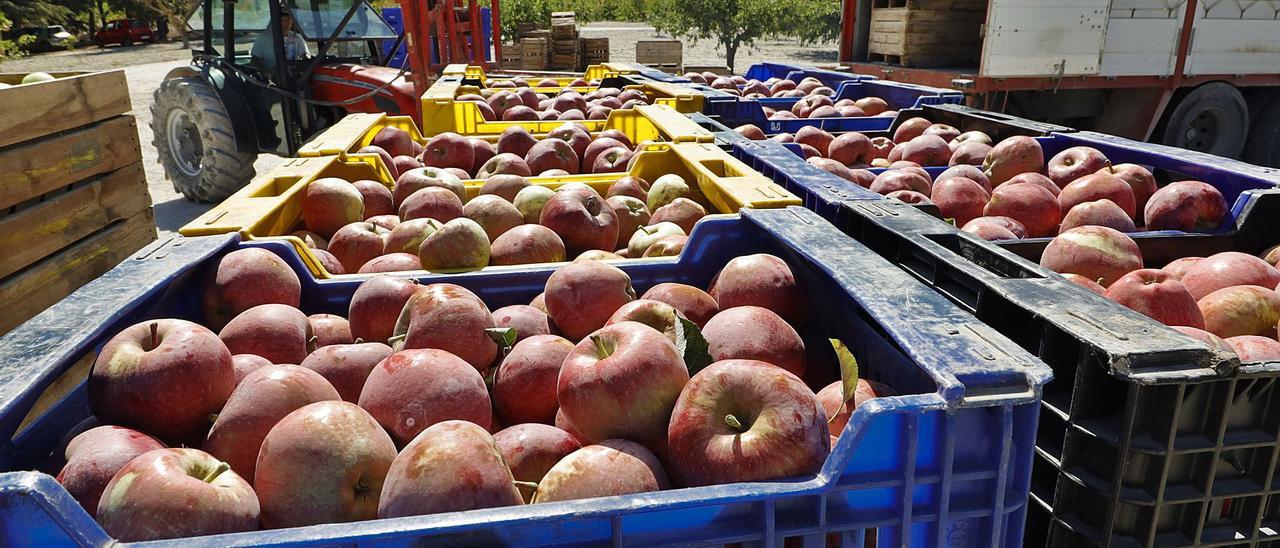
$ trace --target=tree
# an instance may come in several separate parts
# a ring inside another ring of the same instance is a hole
[[[0,0],[0,11],[11,23],[14,28],[20,28],[28,26],[39,26],[57,24],[61,24],[72,15],[72,11],[54,2],[45,0]]]
[[[742,46],[750,46],[756,39],[768,36],[785,35],[799,37],[804,44],[832,39],[839,33],[840,0],[658,0],[649,11],[648,21],[659,30],[675,36],[695,40],[714,39],[724,48],[727,66],[733,71],[736,54]]]

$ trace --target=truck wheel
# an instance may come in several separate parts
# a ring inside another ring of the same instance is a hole
[[[1163,138],[1164,144],[1236,159],[1242,151],[1249,126],[1248,109],[1244,98],[1236,88],[1223,82],[1212,82],[1198,87],[1189,92],[1176,105],[1168,117]]]
[[[1245,148],[1244,158],[1247,162],[1258,165],[1273,167],[1280,167],[1280,98],[1271,102],[1263,108],[1253,121]]]
[[[255,173],[253,165],[257,155],[237,150],[231,120],[224,106],[214,90],[202,78],[189,76],[164,80],[154,95],[154,102],[151,108],[154,144],[167,177],[174,184],[174,189],[195,202],[218,202],[225,199],[252,179]]]

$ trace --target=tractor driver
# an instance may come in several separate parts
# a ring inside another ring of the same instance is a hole
[[[290,12],[286,11],[281,15],[279,27],[284,34],[283,42],[286,61],[294,61],[308,58],[310,54],[309,48],[303,36],[292,27],[294,22]],[[270,74],[274,75],[276,65],[275,52],[272,40],[272,28],[262,32],[255,38],[251,51],[251,56],[255,64],[265,70]]]

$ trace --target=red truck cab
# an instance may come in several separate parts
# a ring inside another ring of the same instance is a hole
[[[93,36],[95,44],[101,47],[111,44],[117,44],[128,46],[138,42],[153,43],[158,35],[151,25],[140,19],[120,19],[109,22]]]

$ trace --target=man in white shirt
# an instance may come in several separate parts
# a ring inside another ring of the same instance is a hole
[[[293,28],[293,20],[290,12],[286,11],[281,15],[280,28],[284,34],[283,43],[286,60],[293,61],[309,58],[310,54],[309,48],[303,36]],[[251,57],[256,65],[274,75],[276,65],[275,52],[273,44],[271,31],[264,31],[255,38],[251,51]]]

